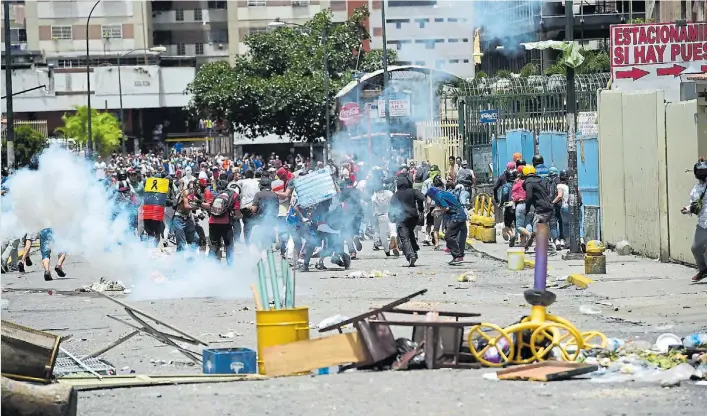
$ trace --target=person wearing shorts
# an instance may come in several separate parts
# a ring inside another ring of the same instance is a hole
[[[24,239],[24,250],[23,255],[17,265],[18,270],[23,273],[25,272],[25,266],[32,266],[32,262],[30,257],[30,250],[33,243],[39,237],[39,233],[36,234],[26,234],[23,239]]]
[[[45,281],[51,281],[53,278],[50,269],[51,246],[53,242],[52,229],[50,228],[45,228],[39,232],[40,244],[40,251],[42,259],[42,265],[44,269],[44,277]],[[59,253],[57,264],[54,269],[59,277],[65,277],[66,273],[63,270],[63,264],[66,258],[66,253]]]

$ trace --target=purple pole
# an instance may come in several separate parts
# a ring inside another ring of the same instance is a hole
[[[534,283],[534,290],[546,290],[547,265],[549,233],[548,224],[537,224],[536,233],[535,266]]]

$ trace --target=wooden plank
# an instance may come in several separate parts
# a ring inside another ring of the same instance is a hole
[[[266,376],[283,376],[337,365],[364,362],[368,359],[364,346],[356,332],[335,335],[322,338],[307,340],[265,348],[263,352],[263,359]]]
[[[128,375],[104,376],[102,380],[98,380],[92,377],[79,376],[75,377],[69,376],[60,378],[57,380],[59,384],[72,386],[76,391],[82,391],[121,388],[154,386],[163,385],[195,384],[206,383],[221,383],[241,381],[263,380],[268,378],[257,374],[227,375],[214,375],[194,374],[192,375],[172,375],[166,376]]]

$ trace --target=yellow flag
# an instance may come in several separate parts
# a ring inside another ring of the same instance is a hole
[[[167,194],[169,191],[169,180],[164,178],[148,177],[145,182],[144,192],[153,192]]]

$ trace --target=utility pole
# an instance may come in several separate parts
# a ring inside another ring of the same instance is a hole
[[[569,207],[571,216],[569,238],[570,236],[570,252],[565,256],[569,259],[574,258],[581,254],[580,239],[580,218],[581,214],[578,199],[577,145],[576,140],[576,107],[575,84],[575,72],[574,68],[567,66],[567,82],[566,113],[568,129],[567,140],[568,165],[569,175]],[[565,1],[565,17],[566,21],[565,30],[565,35],[566,41],[570,44],[574,42],[574,25],[573,4],[572,0]]]
[[[7,165],[8,169],[14,168],[15,163],[14,152],[14,120],[12,82],[12,58],[10,20],[10,1],[4,0],[3,5],[4,20],[3,18],[4,34],[3,32],[5,51],[5,73],[6,95],[6,119],[7,161]]]
[[[331,123],[330,118],[330,101],[329,82],[330,78],[329,74],[328,55],[327,44],[328,28],[328,24],[324,28],[322,35],[322,44],[324,53],[323,60],[324,71],[325,73],[324,84],[326,107],[326,148],[325,146],[326,153],[323,158],[325,162],[331,155],[331,140],[330,127]],[[310,163],[314,163],[313,155],[310,153]]]
[[[385,11],[387,2],[383,0],[381,7],[382,40],[383,46],[383,88],[385,117],[387,134],[390,141],[390,109],[388,91],[388,61],[387,46],[386,23]]]

